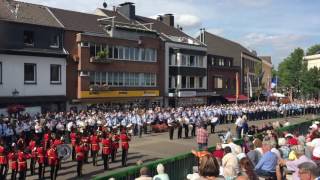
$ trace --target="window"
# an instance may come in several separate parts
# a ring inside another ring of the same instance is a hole
[[[145,61],[145,49],[142,48],[140,49],[141,53],[141,60],[144,61]]]
[[[139,73],[134,73],[134,84],[135,86],[139,86]]]
[[[194,67],[196,65],[195,60],[195,56],[190,56],[190,66]]]
[[[95,83],[95,72],[90,72],[90,76],[89,77],[90,81],[90,85],[94,85]]]
[[[189,78],[190,88],[195,88],[195,84],[194,86],[195,82],[195,78],[193,77],[191,77]]]
[[[61,65],[59,65],[51,64],[50,67],[50,83],[53,84],[61,84]]]
[[[52,35],[50,47],[53,48],[59,48],[59,46],[60,42],[59,44],[60,40],[59,35],[54,35],[53,37]]]
[[[204,58],[202,56],[198,56],[198,60],[199,62],[198,66],[200,67],[204,67],[203,60],[204,62]]]
[[[2,62],[0,62],[0,84],[2,84]]]
[[[124,49],[125,55],[124,57],[126,58],[123,58],[128,60],[129,58],[130,51],[128,47],[125,47]]]
[[[102,85],[106,85],[107,84],[106,79],[106,74],[107,73],[103,72],[101,74],[101,83]]]
[[[150,54],[151,61],[156,61],[156,50],[154,49],[150,49],[151,51],[150,50],[151,56]]]
[[[222,77],[214,77],[214,88],[217,89],[223,88],[223,82]]]
[[[134,48],[134,52],[135,58],[134,59],[138,61],[140,60],[139,55],[139,48]]]
[[[186,77],[184,76],[182,76],[182,88],[186,88],[187,82]]]
[[[32,46],[33,48],[34,44],[34,32],[30,31],[24,31],[24,45],[27,46]]]
[[[111,46],[109,46],[108,51],[108,58],[113,58],[113,47]]]
[[[119,59],[122,59],[120,60],[124,59],[124,48],[120,46],[118,49],[119,53]]]
[[[129,75],[130,79],[130,80],[129,83],[130,81],[130,86],[134,86],[135,74],[136,73],[130,73],[130,77]]]
[[[186,55],[182,55],[181,65],[184,66],[188,65],[187,64],[187,56]]]
[[[25,84],[36,84],[36,64],[26,63],[24,65],[24,80]]]
[[[111,86],[113,85],[113,73],[112,72],[108,72],[108,85]]]
[[[100,74],[102,73],[98,72],[95,72],[95,84],[97,85],[101,85],[100,79],[101,80]]]
[[[90,43],[90,57],[95,57],[96,56],[96,52],[95,45],[94,43]]]
[[[119,82],[118,84],[119,80],[118,78],[118,74],[119,73],[115,72],[113,74],[113,84],[114,86],[118,86]]]
[[[119,72],[119,86],[123,86],[124,82],[123,83],[124,78],[123,80],[123,75],[124,73],[123,72]]]
[[[171,57],[169,64],[170,62],[169,66],[170,65],[176,66],[177,64],[176,54],[172,54]]]
[[[118,57],[118,47],[115,46],[114,49],[114,59],[118,59],[119,55]]]
[[[203,77],[199,77],[199,88],[203,88]]]
[[[134,60],[135,59],[134,52],[134,48],[130,47],[132,48],[129,48],[129,52],[130,50],[129,54],[129,58],[130,60]]]
[[[129,86],[130,84],[130,73],[124,73],[125,77],[124,78],[125,82],[125,86]]]

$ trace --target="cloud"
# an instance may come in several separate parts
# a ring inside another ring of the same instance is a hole
[[[194,15],[188,14],[178,14],[177,16],[176,14],[175,20],[175,24],[181,26],[185,29],[200,28],[201,26],[201,22],[200,18]]]
[[[256,7],[260,7],[268,5],[273,1],[271,0],[235,0],[239,3],[246,6]]]

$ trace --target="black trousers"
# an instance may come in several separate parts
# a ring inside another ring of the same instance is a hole
[[[51,180],[56,180],[58,171],[59,163],[56,164],[58,165],[51,165],[50,176]]]
[[[43,164],[39,164],[38,176],[40,180],[44,179],[45,169],[45,165]]]
[[[183,124],[184,128],[185,138],[188,138],[189,133],[189,129],[188,124]]]
[[[215,133],[215,123],[210,123],[211,127],[211,133]]]
[[[125,166],[123,167],[127,166],[127,158],[128,150],[122,149],[122,166]]]
[[[96,164],[96,157],[98,152],[96,151],[91,151],[93,160],[93,166],[96,166],[97,162]]]
[[[72,146],[72,160],[76,160],[76,155],[75,148],[76,147]]]
[[[169,132],[169,137],[171,141],[173,139],[174,131],[174,126],[170,126],[169,129],[170,127]]]
[[[11,179],[12,180],[16,180],[17,172],[17,170],[12,170]]]
[[[86,163],[90,163],[88,161],[89,151],[85,151],[84,154],[84,162]]]
[[[107,154],[102,154],[102,157],[104,166],[104,170],[110,169],[109,168],[109,155]]]
[[[35,173],[35,158],[31,158],[30,163],[30,169],[31,175],[34,175]]]
[[[26,170],[22,171],[19,171],[19,180],[25,180],[26,178]]]
[[[77,163],[77,175],[78,177],[82,176],[82,170],[83,164],[83,160],[78,160]]]
[[[114,161],[115,163],[116,158],[117,150],[115,147],[113,150],[112,148],[111,158],[113,163]]]
[[[182,138],[182,127],[181,124],[178,128],[178,139]]]
[[[7,171],[8,167],[6,164],[2,164],[1,166],[0,164],[0,179],[5,179],[7,175]]]
[[[193,128],[192,126],[191,135],[192,137],[196,136],[196,128],[195,124],[192,124]]]

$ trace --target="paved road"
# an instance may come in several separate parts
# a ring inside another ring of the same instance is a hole
[[[184,153],[197,148],[197,146],[195,138],[189,139],[177,139],[177,133],[175,130],[175,139],[170,141],[169,138],[168,133],[151,134],[145,135],[142,138],[134,137],[131,142],[128,157],[128,167],[135,165],[138,160],[142,160],[144,163],[167,157],[173,156],[179,154]],[[76,178],[76,162],[73,162],[70,160],[63,162],[62,167],[58,174],[58,180],[71,180],[80,179],[87,180],[92,178],[96,176],[102,176],[107,174],[112,171],[121,169],[121,150],[117,156],[117,162],[113,163],[110,163],[110,170],[106,171],[103,170],[103,166],[101,158],[98,159],[98,166],[92,166],[92,163],[83,165],[83,172],[84,176],[81,178]],[[311,119],[316,117],[314,116],[306,116],[304,117],[300,117],[288,118],[292,124],[305,121],[307,119]],[[272,120],[255,121],[249,122],[249,125],[257,125],[261,124],[265,122],[284,121],[284,119],[270,119]],[[216,131],[225,131],[229,127],[234,128],[235,124],[224,124],[216,127]],[[218,140],[217,134],[211,134],[209,138],[209,146],[213,146]],[[37,176],[29,176],[30,170],[27,174],[27,179],[33,180],[37,179]],[[50,180],[49,175],[50,168],[47,166],[45,177]],[[88,161],[91,162],[91,159]]]

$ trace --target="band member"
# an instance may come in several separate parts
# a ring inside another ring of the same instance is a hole
[[[51,146],[52,147],[48,149],[47,154],[48,160],[48,164],[50,167],[51,168],[50,173],[51,180],[56,180],[58,171],[59,164],[58,163],[58,156],[56,147],[53,143]]]
[[[12,152],[9,153],[8,158],[11,162],[10,164],[12,172],[11,175],[11,180],[16,180],[16,177],[18,169],[18,154],[17,149],[15,144],[13,144],[12,147],[13,148]]]
[[[189,118],[188,117],[184,117],[184,121],[183,125],[185,134],[185,138],[188,138],[189,132]]]
[[[73,129],[71,133],[70,134],[71,143],[72,147],[72,160],[76,160],[76,154],[75,149],[76,143],[77,135],[74,129]]]
[[[173,138],[175,126],[174,122],[172,117],[171,116],[168,120],[169,133],[169,137],[171,141]]]
[[[58,136],[54,134],[52,134],[52,140],[51,144],[52,144],[56,147],[58,147],[60,145],[64,144],[64,143],[59,136]],[[58,156],[57,163],[58,161],[58,166],[59,168],[57,169],[61,169],[61,161]]]
[[[113,141],[112,141],[113,143],[112,148],[112,152],[111,157],[112,155],[111,159],[112,157],[112,162],[115,162],[117,152],[119,147],[120,135],[116,133],[116,134],[113,135]]]
[[[0,179],[5,179],[7,174],[7,168],[8,162],[6,149],[5,148],[3,139],[1,139],[0,142]]]
[[[182,119],[180,116],[178,119],[179,121],[177,125],[178,127],[178,137],[176,138],[181,139],[182,137]]]
[[[50,139],[51,135],[50,131],[46,128],[45,133],[43,136],[43,146],[45,149],[46,151],[50,146]]]
[[[124,128],[121,132],[120,139],[121,139],[122,155],[122,166],[126,166],[127,164],[127,157],[128,153],[129,145],[130,138],[127,136],[126,131]]]
[[[42,147],[40,143],[38,143],[36,148],[36,152],[37,160],[39,167],[38,172],[38,176],[40,180],[44,179],[45,167],[45,151],[43,147]]]
[[[84,147],[82,143],[83,142],[79,140],[81,139],[77,139],[76,142],[75,150],[76,152],[77,168],[77,175],[78,177],[82,176],[82,170],[84,158],[85,157],[84,154]]]
[[[28,147],[31,153],[30,168],[31,175],[34,175],[35,168],[36,154],[36,141],[34,137],[33,139],[31,139],[29,143],[29,147]]]
[[[93,160],[93,166],[96,166],[96,157],[100,149],[100,145],[99,144],[100,140],[97,134],[97,132],[94,132],[93,136],[92,134],[90,138],[91,148],[91,153]]]
[[[26,160],[30,158],[30,154],[25,153],[24,150],[24,146],[20,146],[19,148],[18,155],[18,166],[19,176],[19,180],[25,180],[26,178],[27,165],[27,161]]]
[[[109,134],[106,132],[103,137],[102,142],[102,157],[104,164],[104,170],[107,170],[109,167],[109,155],[111,154],[112,150],[112,135],[111,133]]]
[[[83,144],[84,154],[84,161],[85,163],[89,163],[88,160],[88,156],[90,148],[89,139],[89,137],[85,134],[83,134],[81,138],[82,144]]]

